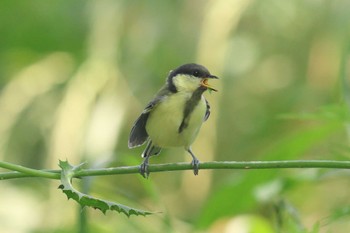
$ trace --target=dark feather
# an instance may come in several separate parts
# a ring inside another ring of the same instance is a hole
[[[146,158],[144,157],[149,157],[153,155],[158,155],[161,151],[162,148],[158,147],[153,145],[152,140],[149,140],[149,141],[146,147],[141,156],[141,157]]]
[[[136,121],[137,122],[135,122],[130,134],[128,143],[128,147],[131,148],[135,147],[140,146],[148,139],[148,134],[146,131],[146,127],[145,129],[146,123],[149,115],[149,111],[148,113],[142,113]]]
[[[188,123],[189,121],[190,115],[200,100],[203,92],[204,92],[204,89],[200,88],[199,88],[195,91],[194,91],[190,99],[186,102],[184,112],[183,118],[180,126],[179,127],[178,132],[180,133],[185,129],[188,127]]]
[[[205,115],[204,120],[205,121],[209,118],[210,114],[210,107],[209,103],[205,98],[206,104],[206,108],[207,106]]]
[[[150,113],[156,105],[160,102],[167,96],[168,92],[166,92],[166,88],[163,87],[158,93],[156,98],[149,103],[135,122],[134,125],[131,130],[128,143],[128,147],[131,148],[143,145],[147,140],[148,138],[148,134],[146,130],[146,124]]]

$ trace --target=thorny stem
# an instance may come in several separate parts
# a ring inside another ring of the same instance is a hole
[[[222,161],[204,162],[199,164],[199,170],[218,169],[241,169],[245,170],[250,169],[276,169],[299,168],[317,168],[340,169],[350,169],[350,161],[320,160],[288,160],[286,161],[239,161]],[[60,179],[60,170],[41,170],[33,169],[10,163],[0,161],[0,167],[13,171],[9,172],[0,173],[0,180],[29,177],[37,177],[53,179]],[[139,173],[139,166],[127,166],[123,167],[116,167],[96,169],[81,169],[74,174],[74,177],[97,176],[111,175],[128,174],[135,174]],[[169,163],[167,164],[157,164],[149,165],[149,172],[165,172],[169,171],[192,170],[193,168],[190,163]]]

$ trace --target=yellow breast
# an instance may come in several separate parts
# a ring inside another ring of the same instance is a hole
[[[196,137],[203,122],[206,110],[206,103],[203,96],[196,107],[194,109],[189,118],[188,127],[184,129],[180,134],[179,132],[179,128],[183,119],[184,107],[187,100],[191,97],[190,93],[179,92],[167,97],[151,111],[146,124],[146,130],[149,136],[155,145],[161,147],[177,147],[181,146],[188,148],[192,144]]]

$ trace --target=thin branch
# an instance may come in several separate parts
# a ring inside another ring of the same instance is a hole
[[[39,175],[35,174],[31,174],[23,173],[15,171],[11,172],[6,172],[0,173],[0,180],[14,179],[17,178],[28,178],[37,177],[55,179],[60,179],[60,176],[61,170],[39,170],[37,171],[42,171],[50,173],[50,177],[46,177]]]
[[[319,160],[290,160],[288,161],[248,161],[244,162],[226,161],[217,161],[200,163],[200,170],[217,169],[276,169],[299,168],[317,168],[340,169],[350,169],[350,161]],[[38,170],[4,162],[0,162],[0,167],[16,171],[14,172],[10,172],[0,173],[0,180],[29,177],[39,177],[53,179],[60,179],[60,170]],[[139,173],[139,166],[129,166],[127,167],[118,167],[95,169],[83,169],[75,173],[73,177],[97,176]],[[187,170],[192,170],[192,166],[188,163],[170,163],[166,164],[155,164],[149,165],[149,170],[151,173],[158,172]]]
[[[51,172],[46,170],[42,170],[34,169],[11,163],[0,161],[0,167],[3,168],[14,171],[18,172],[16,173],[11,172],[13,173],[12,174],[16,176],[17,173],[24,174],[30,176],[35,177],[39,177],[53,179],[59,179],[60,177],[60,175],[54,172]],[[7,173],[1,173],[0,176],[0,180],[4,179],[3,178],[2,175],[5,174],[9,174]],[[12,177],[15,178],[20,178],[18,177]]]
[[[350,161],[317,160],[292,160],[290,161],[249,161],[245,162],[227,161],[220,161],[206,162],[200,163],[199,168],[200,170],[219,169],[270,169],[303,168],[322,168],[345,169],[350,169]],[[110,175],[121,174],[126,174],[139,173],[139,166],[130,166],[128,167],[119,167],[96,169],[85,169],[80,171],[75,174],[75,177],[92,176]],[[148,169],[151,173],[156,172],[177,171],[182,170],[193,170],[192,166],[188,163],[170,163],[166,164],[157,164],[149,165],[149,169]]]

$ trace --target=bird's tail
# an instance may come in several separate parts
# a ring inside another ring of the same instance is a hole
[[[141,156],[142,157],[144,158],[147,157],[154,155],[158,155],[161,151],[162,148],[158,147],[154,145],[153,144],[152,140],[149,140],[146,147]]]

